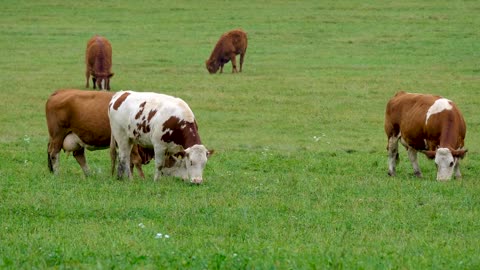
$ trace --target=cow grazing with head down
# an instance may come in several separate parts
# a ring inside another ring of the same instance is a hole
[[[110,42],[105,38],[99,35],[95,35],[88,41],[86,51],[86,56],[85,60],[86,64],[86,88],[89,88],[89,79],[90,75],[92,76],[93,88],[95,90],[97,85],[100,90],[110,90],[110,78],[115,74],[111,72],[112,62],[112,48]]]
[[[57,173],[59,165],[59,153],[62,149],[68,153],[73,152],[73,155],[87,176],[89,173],[89,168],[84,153],[85,149],[92,150],[105,149],[109,147],[111,134],[108,116],[108,105],[113,95],[111,92],[84,91],[82,90],[67,89],[54,92],[49,98],[46,103],[46,117],[49,134],[48,151],[48,165],[51,172]],[[141,165],[147,163],[152,158],[153,154],[150,150],[135,146],[132,151],[130,160],[132,161],[130,168],[136,166],[141,177],[144,177]]]
[[[223,34],[218,41],[215,46],[208,60],[206,60],[206,67],[210,74],[213,74],[217,72],[220,67],[220,73],[223,73],[223,66],[230,61],[232,62],[232,73],[238,72],[236,64],[236,55],[240,54],[240,72],[242,72],[243,63],[247,48],[247,35],[244,31],[240,29],[236,29]]]
[[[399,160],[398,145],[399,140],[406,148],[416,176],[422,177],[417,158],[417,151],[424,153],[429,159],[434,159],[437,167],[437,180],[450,180],[454,171],[456,178],[461,178],[459,164],[459,160],[465,156],[467,150],[463,149],[466,132],[466,125],[461,113],[455,104],[451,101],[439,96],[408,93],[402,91],[397,93],[387,104],[385,118],[385,131],[388,138],[388,146],[387,144],[388,155],[389,175],[394,176],[396,172],[395,167]]]
[[[214,152],[208,150],[201,142],[196,121],[193,113],[187,104],[181,99],[166,95],[148,92],[121,91],[114,95],[109,106],[109,114],[112,132],[112,145],[116,141],[118,148],[118,156],[119,160],[118,173],[119,178],[132,176],[126,166],[129,162],[129,152],[134,142],[146,148],[153,148],[155,155],[155,175],[154,180],[158,180],[162,174],[178,176],[191,181],[189,182],[200,184],[203,180],[203,171],[209,156]],[[116,155],[112,153],[112,165],[115,161]],[[111,152],[115,148],[111,146]]]

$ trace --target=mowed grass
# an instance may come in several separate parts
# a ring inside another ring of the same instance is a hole
[[[480,242],[479,131],[480,34],[480,4],[474,1],[327,1],[222,2],[212,1],[112,1],[7,1],[0,3],[0,101],[1,136],[0,142],[0,268],[15,269],[48,268],[101,269],[105,268],[284,269],[476,269],[480,267]],[[153,165],[146,165],[146,180],[119,181],[111,177],[108,151],[87,152],[87,158],[94,175],[86,179],[75,160],[62,154],[59,176],[48,173],[46,151],[48,139],[44,109],[48,96],[58,88],[85,88],[84,57],[86,42],[96,32],[111,40],[113,51],[112,91],[127,89],[158,92],[179,96],[189,103],[197,118],[203,143],[216,151],[205,168],[203,185],[193,186],[172,177],[153,182]],[[399,90],[438,94],[454,100],[462,111],[468,126],[466,145],[469,151],[461,166],[464,179],[442,183],[435,181],[435,165],[423,156],[419,156],[424,179],[414,179],[406,153],[402,149],[397,178],[388,178],[383,123],[385,103]],[[248,32],[249,44],[242,74],[230,74],[231,64],[227,64],[222,75],[209,75],[203,65],[222,32],[239,27]]]

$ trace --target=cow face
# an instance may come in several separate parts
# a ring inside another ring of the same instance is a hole
[[[96,85],[100,90],[110,90],[110,78],[113,77],[114,73],[108,73],[110,74],[103,75],[99,74],[94,76],[92,80],[93,80],[94,90]]]
[[[165,166],[162,170],[162,174],[172,176],[179,177],[185,180],[188,180],[192,183],[197,184],[201,184],[203,181],[203,171],[206,165],[208,158],[213,154],[213,150],[207,150],[206,146],[200,145],[194,145],[178,155],[179,156],[167,156],[165,162]]]
[[[434,159],[437,167],[437,181],[446,181],[451,179],[454,171],[458,169],[458,161],[463,158],[467,150],[451,150],[447,148],[439,148],[435,151],[427,151],[423,152],[431,159]]]
[[[198,184],[202,183],[203,179],[202,174],[203,176],[203,171],[207,162],[208,157],[213,153],[206,149],[206,147],[202,145],[195,145],[185,150],[185,158],[186,168],[189,178],[192,183]]]
[[[214,74],[218,71],[219,67],[215,62],[216,61],[207,60],[206,63],[206,67],[208,71],[210,74]]]

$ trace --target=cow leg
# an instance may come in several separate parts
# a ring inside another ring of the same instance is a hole
[[[87,67],[86,74],[86,88],[89,88],[89,86],[90,72],[88,68]]]
[[[142,179],[145,179],[145,175],[142,168],[142,165],[138,164],[134,164],[131,169],[133,173],[133,166],[135,166],[136,167],[139,174]]]
[[[244,60],[245,52],[244,52],[240,54],[240,68],[239,72],[242,72],[242,68]]]
[[[162,145],[158,144],[154,146],[155,160],[155,172],[154,181],[156,181],[161,177],[162,173],[162,169],[164,165],[164,161],[165,157],[166,147]]]
[[[454,168],[455,178],[457,179],[461,179],[462,177],[462,175],[460,171],[460,160],[457,160],[457,161]]]
[[[232,64],[232,73],[237,73],[238,71],[236,65],[236,57],[235,53],[233,53],[230,55],[230,59]]]
[[[51,140],[48,144],[48,151],[47,149],[48,155],[48,165],[50,172],[54,173],[55,175],[58,174],[59,168],[59,155],[60,151],[62,148],[62,141],[56,140]]]
[[[417,151],[414,149],[410,147],[409,147],[407,151],[408,151],[408,156],[411,162],[414,172],[415,176],[422,178],[423,176],[421,172],[418,164],[417,155]]]
[[[49,143],[48,146],[47,155],[48,153],[48,166],[51,173],[58,174],[59,162],[59,156],[60,148],[54,146],[53,143]]]
[[[110,145],[110,149],[111,167],[111,174],[113,177],[115,169],[117,160],[118,153],[117,152],[117,145],[115,140],[112,134],[111,136]]]
[[[223,73],[223,65],[224,67],[223,61],[220,65],[220,73]]]
[[[80,150],[73,151],[73,155],[82,169],[86,177],[90,175],[90,170],[86,161],[85,153],[85,149],[83,148],[78,149]]]
[[[387,151],[388,149],[388,166],[389,168],[388,175],[393,176],[397,175],[396,174],[396,165],[398,164],[399,160],[398,145],[399,137],[397,136],[393,136],[388,139]]]
[[[118,168],[118,179],[122,179],[125,175],[126,176],[130,179],[132,179],[132,175],[130,169],[130,156],[133,144],[128,142],[121,142],[117,140],[118,148],[118,155],[119,159]]]
[[[92,78],[93,89],[96,89],[96,79],[93,75]]]
[[[131,152],[130,159],[131,159],[130,170],[133,176],[133,168],[136,167],[139,174],[141,178],[145,178],[144,171],[143,173],[142,166],[142,159],[139,153],[138,149],[138,145],[134,145]]]

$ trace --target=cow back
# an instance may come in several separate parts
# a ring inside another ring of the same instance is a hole
[[[110,42],[106,38],[96,35],[90,39],[87,43],[86,56],[86,61],[90,68],[94,70],[95,74],[98,76],[107,76],[111,73],[112,59],[112,48]]]
[[[454,103],[441,97],[442,96],[399,92],[387,103],[385,118],[385,131],[388,137],[396,136],[400,134],[406,143],[416,149],[421,150],[428,148],[433,150],[440,145],[456,149],[463,146],[463,141],[465,137],[466,127],[462,114]],[[440,108],[437,112],[434,105],[437,100],[448,102],[447,106],[452,109],[444,109]],[[454,140],[454,143],[446,142]]]
[[[156,143],[171,143],[188,149],[191,139],[200,144],[200,139],[197,128],[194,115],[187,103],[178,98],[157,93],[145,92],[121,91],[114,95],[109,107],[111,124],[113,128],[119,129],[136,142],[145,147],[152,147]],[[180,150],[176,148],[170,150],[173,154]]]
[[[235,29],[225,33],[220,37],[215,46],[212,52],[208,61],[219,61],[228,62],[229,56],[232,52],[238,54],[245,52],[247,48],[248,43],[247,38],[247,34],[243,30],[239,29]]]
[[[106,92],[90,91],[68,89],[55,91],[46,102],[46,115],[49,132],[51,137],[61,130],[64,132],[73,132],[79,136],[84,143],[94,146],[104,147],[109,145],[110,137],[110,128],[108,116],[108,104],[114,93]],[[94,114],[84,112],[95,112]]]

